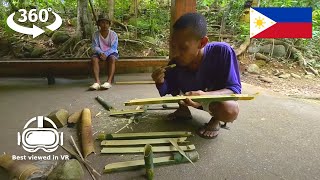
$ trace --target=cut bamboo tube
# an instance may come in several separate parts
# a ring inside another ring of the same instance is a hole
[[[184,140],[188,139],[186,138],[188,137],[184,137],[180,138],[168,138],[152,139],[148,139],[130,140],[104,140],[101,142],[101,146],[118,146],[127,145],[125,146],[132,145],[137,145],[154,144],[168,144],[170,143],[170,139],[172,139],[176,142],[188,142]]]
[[[109,111],[113,109],[115,108],[112,106],[104,100],[104,99],[99,96],[97,96],[96,99],[105,109]]]
[[[192,134],[191,132],[181,131],[174,131],[170,132],[154,132],[136,133],[128,133],[110,134],[104,134],[102,133],[98,135],[97,139],[101,140],[105,140],[124,139],[140,139],[159,138],[170,138],[187,137],[192,136]]]
[[[148,145],[145,145],[144,150],[144,159],[145,163],[146,175],[148,180],[152,180],[154,176],[154,172],[153,155],[152,146],[150,144],[146,144]]]
[[[12,160],[12,156],[7,154],[2,154],[4,155],[0,155],[0,166],[7,170],[9,173],[12,179],[26,180],[33,174],[37,172],[41,172],[41,171],[38,167],[34,165],[29,162],[18,160]]]
[[[231,95],[211,95],[191,96],[182,96],[166,97],[152,98],[140,99],[136,99],[125,102],[125,106],[138,105],[153,104],[172,103],[177,103],[182,100],[184,100],[188,98],[196,102],[200,102],[199,103],[208,101],[211,102],[216,102],[234,100],[250,100],[254,99],[254,96],[252,96],[245,94],[233,94]]]
[[[108,154],[126,153],[142,153],[144,152],[144,148],[142,147],[109,147],[107,148],[102,148],[101,153]],[[153,148],[153,152],[170,152],[179,151],[173,146],[154,146]],[[190,151],[195,149],[195,146],[193,145],[187,145],[185,146],[178,146],[184,151]]]
[[[83,157],[85,158],[90,154],[95,152],[94,147],[94,143],[92,131],[91,114],[90,109],[86,108],[82,111],[81,134],[82,146],[83,153]]]
[[[136,160],[132,161],[129,161],[113,163],[109,164],[105,166],[104,171],[105,173],[109,173],[118,171],[131,170],[142,168],[146,165],[145,164],[144,160]],[[188,160],[179,153],[174,153],[173,155],[169,156],[155,158],[153,159],[153,163],[155,166],[169,164],[174,164],[190,162]],[[198,160],[199,159],[199,155],[197,151],[189,151],[191,152],[186,152],[186,155],[194,162]]]

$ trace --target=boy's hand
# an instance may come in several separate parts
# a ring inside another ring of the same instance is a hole
[[[159,68],[155,70],[152,74],[152,78],[155,82],[156,84],[160,84],[164,83],[165,72],[166,70],[162,68]]]
[[[179,102],[179,104],[187,106],[191,106],[195,108],[199,108],[201,105],[200,103],[192,101],[191,99],[187,98],[184,100]],[[194,96],[205,95],[205,92],[204,92],[200,90],[196,91],[191,91],[184,94],[187,96]]]
[[[102,60],[106,60],[107,58],[107,57],[104,53],[100,53],[100,57]]]

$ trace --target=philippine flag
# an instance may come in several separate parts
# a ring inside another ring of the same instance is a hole
[[[250,38],[312,38],[312,8],[280,8],[271,7],[267,8],[250,8]]]

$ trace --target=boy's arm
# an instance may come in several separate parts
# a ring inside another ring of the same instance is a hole
[[[93,35],[92,42],[92,48],[94,51],[94,52],[99,54],[103,53],[103,52],[100,47],[98,39],[98,36],[96,34],[98,33],[94,33]]]
[[[112,36],[112,40],[111,44],[110,49],[108,49],[105,53],[107,56],[115,52],[117,52],[118,46],[118,37],[116,33],[113,33]]]
[[[176,74],[177,76],[177,71],[176,67],[169,69],[165,71],[164,82],[162,83],[156,83],[156,86],[159,92],[160,96],[165,96],[166,94],[170,94],[174,96],[178,95],[179,93],[179,89],[177,85]],[[168,63],[168,65],[174,64],[173,60]]]

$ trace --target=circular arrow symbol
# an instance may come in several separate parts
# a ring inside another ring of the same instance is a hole
[[[25,34],[32,35],[33,37],[34,38],[40,35],[45,32],[45,31],[35,25],[34,24],[32,28],[25,27],[15,23],[13,19],[13,18],[15,14],[16,13],[12,13],[7,19],[7,25],[13,30],[20,33]]]
[[[44,30],[40,28],[35,25],[34,24],[32,28],[25,27],[15,23],[13,18],[15,14],[16,13],[12,13],[7,19],[7,23],[10,28],[15,31],[20,33],[25,34],[32,35],[33,37],[34,38],[40,35],[45,32]],[[49,30],[53,31],[59,28],[62,24],[62,18],[56,13],[52,11],[52,8],[48,8],[48,11],[47,11],[46,9],[41,9],[39,14],[39,18],[43,18],[39,20],[42,22],[46,22],[48,19],[48,12],[53,12],[52,13],[55,17],[55,21],[50,25],[46,26],[46,28],[51,29]],[[36,13],[35,15],[33,12],[33,10],[36,11],[35,9],[32,9],[32,11],[29,11],[29,21],[33,22],[37,21],[38,17]],[[24,17],[24,21],[28,19],[25,15],[26,15],[26,11],[27,10],[23,9],[20,11],[24,12],[23,17]],[[33,20],[35,21],[31,21],[31,17],[37,18]],[[44,11],[45,13],[45,18],[42,17]]]
[[[52,31],[53,31],[59,28],[62,24],[62,20],[60,16],[54,12],[52,10],[52,12],[55,16],[55,22],[50,25],[46,26],[46,27]]]

